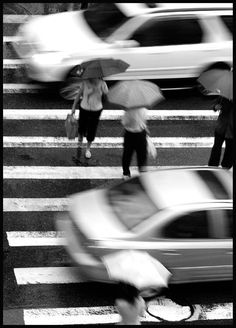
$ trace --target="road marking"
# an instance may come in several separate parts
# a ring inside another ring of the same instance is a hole
[[[68,243],[65,238],[65,231],[9,231],[11,232],[6,232],[8,241],[10,247],[28,247],[53,246],[64,246]],[[206,242],[202,242],[197,246],[191,242],[184,241],[178,243],[179,248],[190,249],[195,248],[193,249],[211,248],[217,249],[218,248],[229,250],[233,247],[232,241],[228,241],[224,243],[224,246],[217,244],[217,242],[212,243]],[[174,249],[176,245],[174,242],[168,242],[168,244],[160,242],[146,242],[145,244],[136,241],[136,247],[140,249],[159,249],[163,251],[167,251],[173,247]],[[102,247],[109,248],[115,251],[120,249],[121,245],[120,241],[115,241],[103,240],[101,243]],[[122,241],[122,247],[125,249],[132,249],[133,245],[128,241]],[[232,269],[232,265],[225,265],[225,267]],[[179,267],[178,271],[179,270],[186,269],[186,265],[185,267]],[[56,221],[56,216],[54,218]],[[52,216],[53,219],[53,213]]]
[[[3,211],[6,212],[27,212],[50,211],[54,212],[57,211],[68,211],[68,207],[70,202],[70,198],[4,198],[3,201]]]
[[[43,89],[47,90],[47,89],[46,85],[34,84],[17,84],[19,83],[13,84],[9,83],[5,83],[4,85],[3,83],[3,92],[4,94],[13,93],[33,93],[31,92],[37,93],[41,92]],[[188,90],[193,88],[191,87],[174,87],[170,88],[161,88],[161,90],[165,91],[184,90]],[[13,65],[7,64],[8,66],[4,68],[12,68],[17,69],[21,68],[21,66],[25,64],[21,63],[22,64],[11,64]],[[116,80],[115,78],[109,77],[110,78],[105,78],[105,80]]]
[[[65,246],[66,244],[65,236],[64,232],[60,231],[9,231],[11,232],[6,232],[7,236],[8,243],[10,247],[22,247],[31,246],[29,247],[35,246],[39,247],[40,246]]]
[[[16,24],[20,24],[25,23],[28,19],[35,18],[43,16],[44,15],[17,15],[12,14],[8,15],[3,15],[3,23],[5,24],[9,24],[11,23]]]
[[[4,94],[11,93],[37,93],[41,90],[46,88],[45,86],[37,84],[17,84],[11,83],[13,84],[8,83],[7,84],[3,84],[3,92]]]
[[[186,318],[190,315],[190,311],[189,306],[182,306],[177,304],[170,299],[164,297],[160,297],[148,303],[148,311],[152,314],[160,317],[165,320],[172,321],[179,321]],[[205,305],[195,304],[193,305],[194,309],[194,313],[192,317],[191,317],[186,321],[207,320],[233,319],[233,303],[214,303],[210,305]]]
[[[119,166],[94,166],[80,167],[47,166],[3,166],[3,178],[6,179],[70,179],[122,179],[122,168]],[[148,166],[149,171],[158,169],[171,168],[171,166]],[[131,166],[131,175],[138,175],[138,170],[137,166]],[[180,167],[185,167],[183,166],[177,166]],[[195,165],[191,167],[196,167]]]
[[[24,309],[24,320],[26,325],[35,325],[40,322],[41,325],[63,325],[68,324],[96,324],[115,323],[119,321],[120,317],[115,306],[103,306],[101,307],[54,308],[34,309]],[[158,310],[160,316],[168,319],[173,322],[177,322],[186,319],[190,314],[189,306],[181,306],[168,299],[158,298],[156,301],[156,305],[153,305],[153,310]],[[211,320],[210,318],[216,314],[213,320],[233,319],[233,314],[232,303],[225,303],[219,304],[215,303],[209,306],[201,305],[193,305],[199,309],[199,320]],[[141,319],[142,322],[160,322],[160,320],[156,319],[145,312]],[[210,312],[207,311],[209,307]]]
[[[38,309],[28,309],[24,310],[24,317],[25,325],[36,325],[40,322],[40,325],[60,325],[83,324],[92,324],[115,323],[120,320],[120,317],[116,310],[114,306],[104,306],[102,307],[91,307],[69,308],[60,308]]]
[[[13,59],[15,60],[9,59],[4,59],[3,62],[3,69],[18,69],[22,68],[20,66],[24,67],[25,65],[25,61],[22,59]]]
[[[3,43],[12,43],[17,42],[22,40],[22,38],[18,36],[3,36]],[[4,60],[3,63],[4,65]]]
[[[14,268],[15,277],[18,285],[39,284],[63,284],[78,283],[85,282],[79,276],[79,269],[76,267],[33,267],[31,268]]]
[[[20,137],[14,136],[3,136],[3,147],[6,148],[68,148],[78,148],[78,142],[77,138],[73,140],[69,140],[65,137],[51,137],[29,136],[24,136]],[[151,138],[156,148],[210,148],[213,146],[214,138],[212,137],[198,137],[194,138],[186,137],[153,137]],[[91,148],[123,148],[123,137],[97,137],[93,143],[92,142]],[[83,146],[85,147],[85,142]]]
[[[71,109],[28,109],[3,109],[3,119],[12,120],[65,120],[67,115],[71,112]],[[158,110],[148,110],[148,120],[214,120],[218,117],[218,113],[216,113],[211,110]],[[101,120],[120,120],[124,113],[124,110],[108,110],[104,109],[101,115]],[[78,118],[78,113],[75,114],[76,118]]]

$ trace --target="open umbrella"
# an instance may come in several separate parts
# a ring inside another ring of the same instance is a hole
[[[102,260],[108,272],[110,279],[117,281],[122,281],[133,285],[140,290],[143,290],[147,288],[156,288],[167,287],[168,283],[171,273],[158,261],[152,257],[146,252],[142,251],[130,250],[123,250],[125,251],[120,251],[106,255],[102,259]]]
[[[213,69],[202,73],[198,79],[198,82],[202,84],[203,87],[207,90],[213,92],[230,100],[233,98],[233,72],[232,70],[220,69]]]
[[[132,80],[130,81],[122,81],[115,84],[109,91],[107,95],[107,100],[111,103],[120,105],[127,108],[150,107],[165,99],[159,87],[155,84],[151,82],[142,80]]]
[[[74,76],[78,76],[84,79],[89,78],[99,78],[103,77],[124,72],[130,65],[124,61],[119,59],[107,58],[97,58],[99,59],[95,59],[84,62],[79,65],[76,66],[71,73]]]

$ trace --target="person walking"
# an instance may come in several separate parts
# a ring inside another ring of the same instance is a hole
[[[121,122],[124,128],[124,137],[123,150],[122,161],[123,175],[123,179],[126,180],[131,177],[130,170],[130,165],[134,151],[136,151],[138,168],[139,172],[143,172],[146,171],[147,157],[147,141],[146,139],[148,130],[146,120],[147,122],[147,116],[148,110],[144,107],[137,108],[127,109],[121,120]]]
[[[108,88],[106,82],[101,78],[90,78],[81,80],[80,89],[74,101],[72,108],[72,114],[74,114],[76,109],[77,104],[80,102],[79,110],[80,109],[79,115],[78,128],[78,137],[79,149],[82,145],[84,136],[87,140],[87,144],[85,152],[85,156],[87,159],[91,158],[91,145],[95,138],[100,116],[102,112],[103,108],[102,100],[102,96],[108,93]],[[80,101],[81,97],[83,99]]]
[[[225,97],[220,96],[217,103],[214,107],[214,111],[220,111],[217,121],[217,123],[214,134],[214,142],[208,163],[209,166],[219,166],[221,155],[223,142],[225,141],[225,149],[222,161],[221,160],[221,165],[223,168],[230,169],[233,165],[233,102]]]
[[[117,310],[121,317],[121,321],[116,324],[119,325],[141,325],[140,318],[140,316],[143,316],[145,311],[145,307],[146,307],[144,299],[139,295],[139,290],[134,286],[128,283],[122,282],[121,281],[118,285],[115,303]]]

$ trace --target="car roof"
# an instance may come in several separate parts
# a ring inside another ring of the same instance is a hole
[[[194,168],[190,167],[186,167],[184,168],[180,168],[162,169],[145,173],[140,178],[150,198],[152,199],[159,209],[169,208],[177,206],[210,202],[232,200],[232,175],[228,170],[203,167]]]

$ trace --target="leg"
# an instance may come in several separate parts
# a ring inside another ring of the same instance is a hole
[[[225,168],[230,169],[233,165],[233,139],[227,139],[229,138],[225,139],[225,149],[223,158],[221,164],[223,168]]]
[[[78,140],[80,144],[83,140],[83,137],[87,134],[88,118],[88,111],[85,110],[80,107],[79,115],[78,128]]]
[[[133,153],[134,149],[133,146],[132,133],[129,132],[125,130],[124,137],[124,139],[122,161],[123,175],[126,176],[130,176],[130,169],[129,169]]]
[[[102,110],[98,111],[90,111],[89,114],[88,128],[87,135],[87,141],[91,142],[94,141],[96,135],[97,129],[99,122],[100,117]]]
[[[221,154],[222,145],[224,141],[224,137],[219,134],[216,131],[215,133],[214,144],[212,148],[210,157],[208,162],[208,166],[219,166],[219,165]]]
[[[87,158],[91,158],[91,153],[90,149],[91,145],[95,138],[98,125],[100,117],[102,110],[98,111],[92,112],[89,112],[88,128],[87,133],[87,144],[85,153],[85,157]]]
[[[135,149],[137,154],[137,160],[139,172],[143,172],[146,171],[147,159],[147,146],[146,135],[146,131],[144,131],[138,134],[137,135],[137,140]]]

